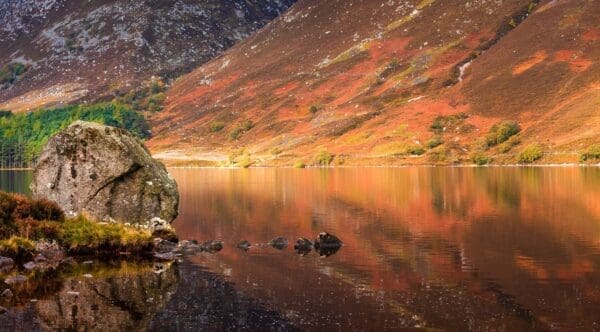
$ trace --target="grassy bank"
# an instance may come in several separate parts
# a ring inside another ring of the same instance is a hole
[[[70,219],[66,218],[61,208],[54,203],[46,200],[34,200],[23,196],[0,192],[0,255],[21,258],[31,257],[36,252],[36,243],[42,242],[55,242],[71,254],[84,254],[89,255],[100,254],[117,255],[122,252],[141,253],[151,250],[153,246],[153,236],[148,230],[117,224],[96,223],[82,216]]]

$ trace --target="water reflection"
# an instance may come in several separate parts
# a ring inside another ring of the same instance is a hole
[[[300,170],[172,170],[182,191],[182,215],[175,225],[180,233],[197,239],[217,238],[231,244],[243,239],[258,243],[280,235],[292,239],[300,236],[312,238],[322,230],[337,234],[346,244],[341,253],[323,259],[314,253],[304,256],[295,255],[291,249],[283,253],[253,247],[247,253],[227,247],[216,257],[195,258],[192,262],[205,266],[235,282],[237,288],[283,312],[290,321],[303,329],[335,325],[342,329],[389,329],[405,326],[425,326],[459,330],[493,328],[513,330],[544,329],[600,329],[596,313],[600,308],[600,170],[596,168],[377,168],[372,169]]]
[[[137,307],[143,318],[136,320],[151,329],[267,329],[385,330],[419,326],[455,330],[599,330],[600,285],[600,168],[374,168],[321,170],[269,169],[233,170],[208,169],[196,170],[171,169],[179,184],[182,199],[181,214],[175,225],[181,237],[201,241],[217,239],[225,242],[225,248],[217,253],[189,257],[175,269],[176,282],[154,283],[152,287],[165,296],[159,306]],[[314,239],[322,230],[340,236],[345,245],[339,252],[329,256],[313,251],[299,255],[291,245],[281,251],[267,246],[253,246],[246,252],[235,247],[242,240],[264,244],[278,236],[286,237],[292,243],[299,237]],[[45,315],[50,322],[65,321],[71,312],[63,309],[60,316]],[[68,283],[50,284],[41,293],[55,293],[54,289],[64,290]],[[107,310],[107,314],[135,322],[137,316],[122,316]],[[6,187],[6,179],[1,177],[0,187]],[[12,187],[20,187],[13,178]]]
[[[120,262],[97,262],[93,264],[80,264],[64,266],[57,270],[43,272],[29,273],[25,282],[11,285],[0,283],[0,290],[9,289],[14,296],[1,299],[0,304],[9,308],[8,312],[0,316],[0,329],[29,331],[36,330],[90,330],[121,331],[144,330],[149,324],[154,314],[162,308],[176,289],[178,282],[178,270],[169,264],[162,263],[118,261]]]

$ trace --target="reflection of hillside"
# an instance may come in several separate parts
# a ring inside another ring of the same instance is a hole
[[[255,296],[280,304],[280,292],[296,298],[288,301],[304,301],[318,291],[331,292],[331,288],[312,287],[330,277],[341,291],[334,294],[341,299],[348,298],[348,293],[366,292],[374,303],[364,310],[374,310],[377,297],[383,296],[382,305],[403,307],[419,314],[427,321],[447,324],[453,317],[428,309],[435,294],[439,297],[439,311],[461,313],[455,308],[469,308],[472,318],[482,320],[475,313],[510,322],[511,326],[541,327],[560,319],[566,312],[550,311],[553,303],[565,303],[577,313],[566,316],[588,327],[593,314],[586,313],[600,305],[594,291],[599,279],[598,239],[600,235],[600,188],[597,184],[600,173],[598,169],[442,168],[401,168],[395,169],[278,170],[202,170],[203,177],[184,171],[175,171],[183,197],[182,215],[176,225],[180,234],[201,239],[221,237],[231,244],[243,238],[260,243],[280,234],[289,238],[313,235],[324,230],[338,234],[347,245],[340,253],[318,264],[308,257],[300,261],[293,255],[282,258],[268,254],[242,256],[235,250],[226,250],[217,258],[201,262],[219,270],[227,266],[227,273],[246,291],[245,284],[255,282],[272,292]],[[543,314],[544,322],[538,320]]]

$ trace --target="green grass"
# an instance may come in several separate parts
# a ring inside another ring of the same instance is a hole
[[[543,151],[540,145],[538,144],[533,144],[528,146],[519,154],[518,158],[519,162],[523,163],[528,164],[532,163],[542,158],[543,156]]]
[[[31,240],[21,237],[13,236],[7,239],[0,240],[0,255],[4,256],[15,257],[21,257],[35,250],[35,244]]]
[[[151,247],[153,243],[153,238],[150,232],[118,224],[101,224],[88,220],[82,216],[74,219],[70,219],[60,224],[61,233],[58,238],[58,242],[72,252],[99,251],[110,251],[119,250],[136,251],[146,249]]]

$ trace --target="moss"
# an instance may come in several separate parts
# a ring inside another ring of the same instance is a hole
[[[536,161],[542,158],[543,156],[543,151],[540,145],[538,144],[533,144],[528,146],[518,155],[519,162],[528,164]]]

